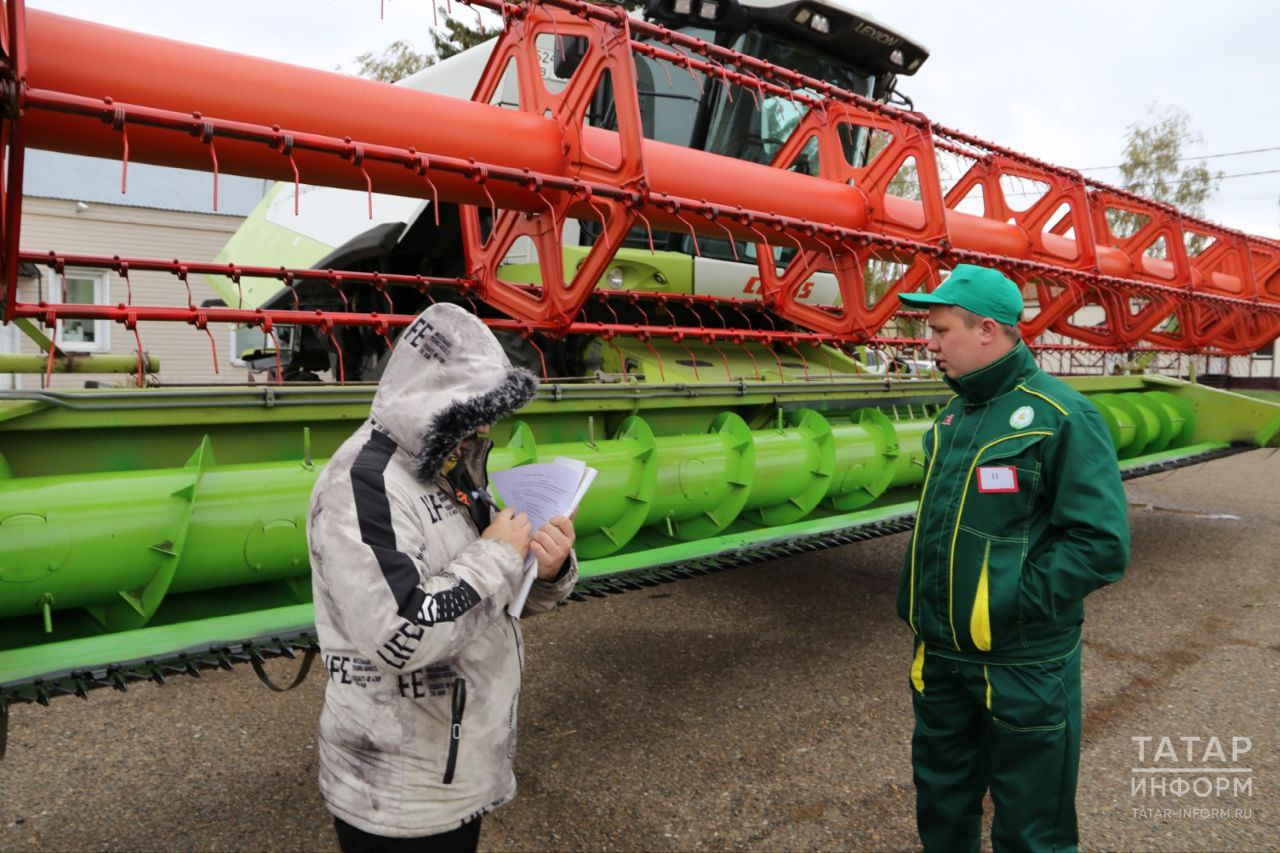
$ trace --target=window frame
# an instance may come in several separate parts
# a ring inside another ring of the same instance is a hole
[[[65,341],[63,319],[59,318],[57,322],[55,345],[60,349],[67,352],[84,353],[111,353],[110,334],[111,322],[101,319],[92,320],[94,341],[90,343],[79,341]],[[107,270],[91,269],[67,268],[65,274],[67,279],[92,279],[94,288],[92,304],[100,306],[111,305],[111,289],[110,274]],[[61,298],[62,276],[50,268],[45,275],[45,283],[50,302],[54,302],[54,294]]]

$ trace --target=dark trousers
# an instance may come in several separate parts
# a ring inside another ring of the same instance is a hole
[[[356,828],[335,817],[334,824],[341,850],[345,853],[476,853],[482,819],[478,817],[454,830],[439,834],[414,838],[403,838],[378,836]]]
[[[1075,800],[1080,743],[1080,647],[1059,660],[1019,665],[986,665],[953,660],[918,649],[912,676],[915,727],[912,743],[913,772],[917,795],[917,826],[925,851],[979,851],[983,794],[989,789],[995,806],[991,840],[995,851],[1074,851],[1078,848]]]

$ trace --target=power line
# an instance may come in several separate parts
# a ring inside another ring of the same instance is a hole
[[[1210,154],[1194,155],[1177,158],[1173,162],[1182,162],[1186,161],[1212,159],[1268,152],[1280,150],[1280,145],[1262,148]],[[1124,163],[1104,166],[1084,167],[1078,171],[1089,171],[1113,169],[1121,168]]]
[[[1231,205],[1240,203],[1264,200],[1270,200],[1275,201],[1280,200],[1280,194],[1274,193],[1253,196],[1216,198],[1211,203],[1215,205]]]
[[[1267,175],[1280,173],[1280,169],[1267,170],[1223,175],[1216,178],[1222,180],[1245,177]],[[1003,192],[1006,197],[1016,196],[1043,195],[1047,192],[1047,184],[1044,189],[1038,190],[1011,192]],[[1145,182],[1124,188],[1130,192],[1140,192],[1142,188],[1153,187],[1162,182]],[[1175,186],[1200,180],[1198,178],[1191,178],[1163,182],[1165,186]],[[1020,182],[1042,183],[1034,179],[1009,176]]]
[[[1267,175],[1280,173],[1280,169],[1267,170],[1250,172],[1229,174],[1217,176],[1210,176],[1214,180],[1222,180],[1245,177]],[[1166,182],[1155,181],[1143,182],[1139,184],[1131,185],[1130,190],[1132,191],[1133,187],[1145,187],[1154,186],[1159,184],[1176,185],[1194,182],[1201,179],[1193,177]]]

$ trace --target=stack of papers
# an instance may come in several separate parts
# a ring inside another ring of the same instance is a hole
[[[575,511],[599,472],[582,461],[565,457],[556,457],[552,462],[526,465],[492,473],[490,482],[505,505],[517,513],[526,512],[535,533],[556,516],[570,516]],[[521,591],[508,607],[509,613],[517,618],[521,615],[528,595],[536,576],[536,559],[531,550],[526,559]]]

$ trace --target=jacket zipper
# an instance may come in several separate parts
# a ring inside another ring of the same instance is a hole
[[[510,622],[515,641],[518,669],[521,679],[523,675],[522,644],[522,637],[516,621],[514,617],[511,617]]]
[[[452,708],[448,754],[443,779],[443,784],[451,784],[454,777],[461,734],[462,721],[466,702],[466,681],[462,678],[456,678],[453,684],[451,704]]]
[[[966,475],[955,519],[955,523],[949,551],[948,588],[948,618],[954,645],[956,651],[962,651],[956,632],[954,614],[954,582],[955,550],[970,482],[983,454],[993,446],[1011,440],[1035,435],[1052,437],[1055,433],[1047,430],[1031,430],[1005,436],[990,442],[981,448],[975,455]]]
[[[517,722],[516,717],[516,710],[523,678],[523,643],[521,631],[516,618],[512,617],[508,619],[512,630],[519,675],[508,713],[508,755],[514,759],[514,752]]]

